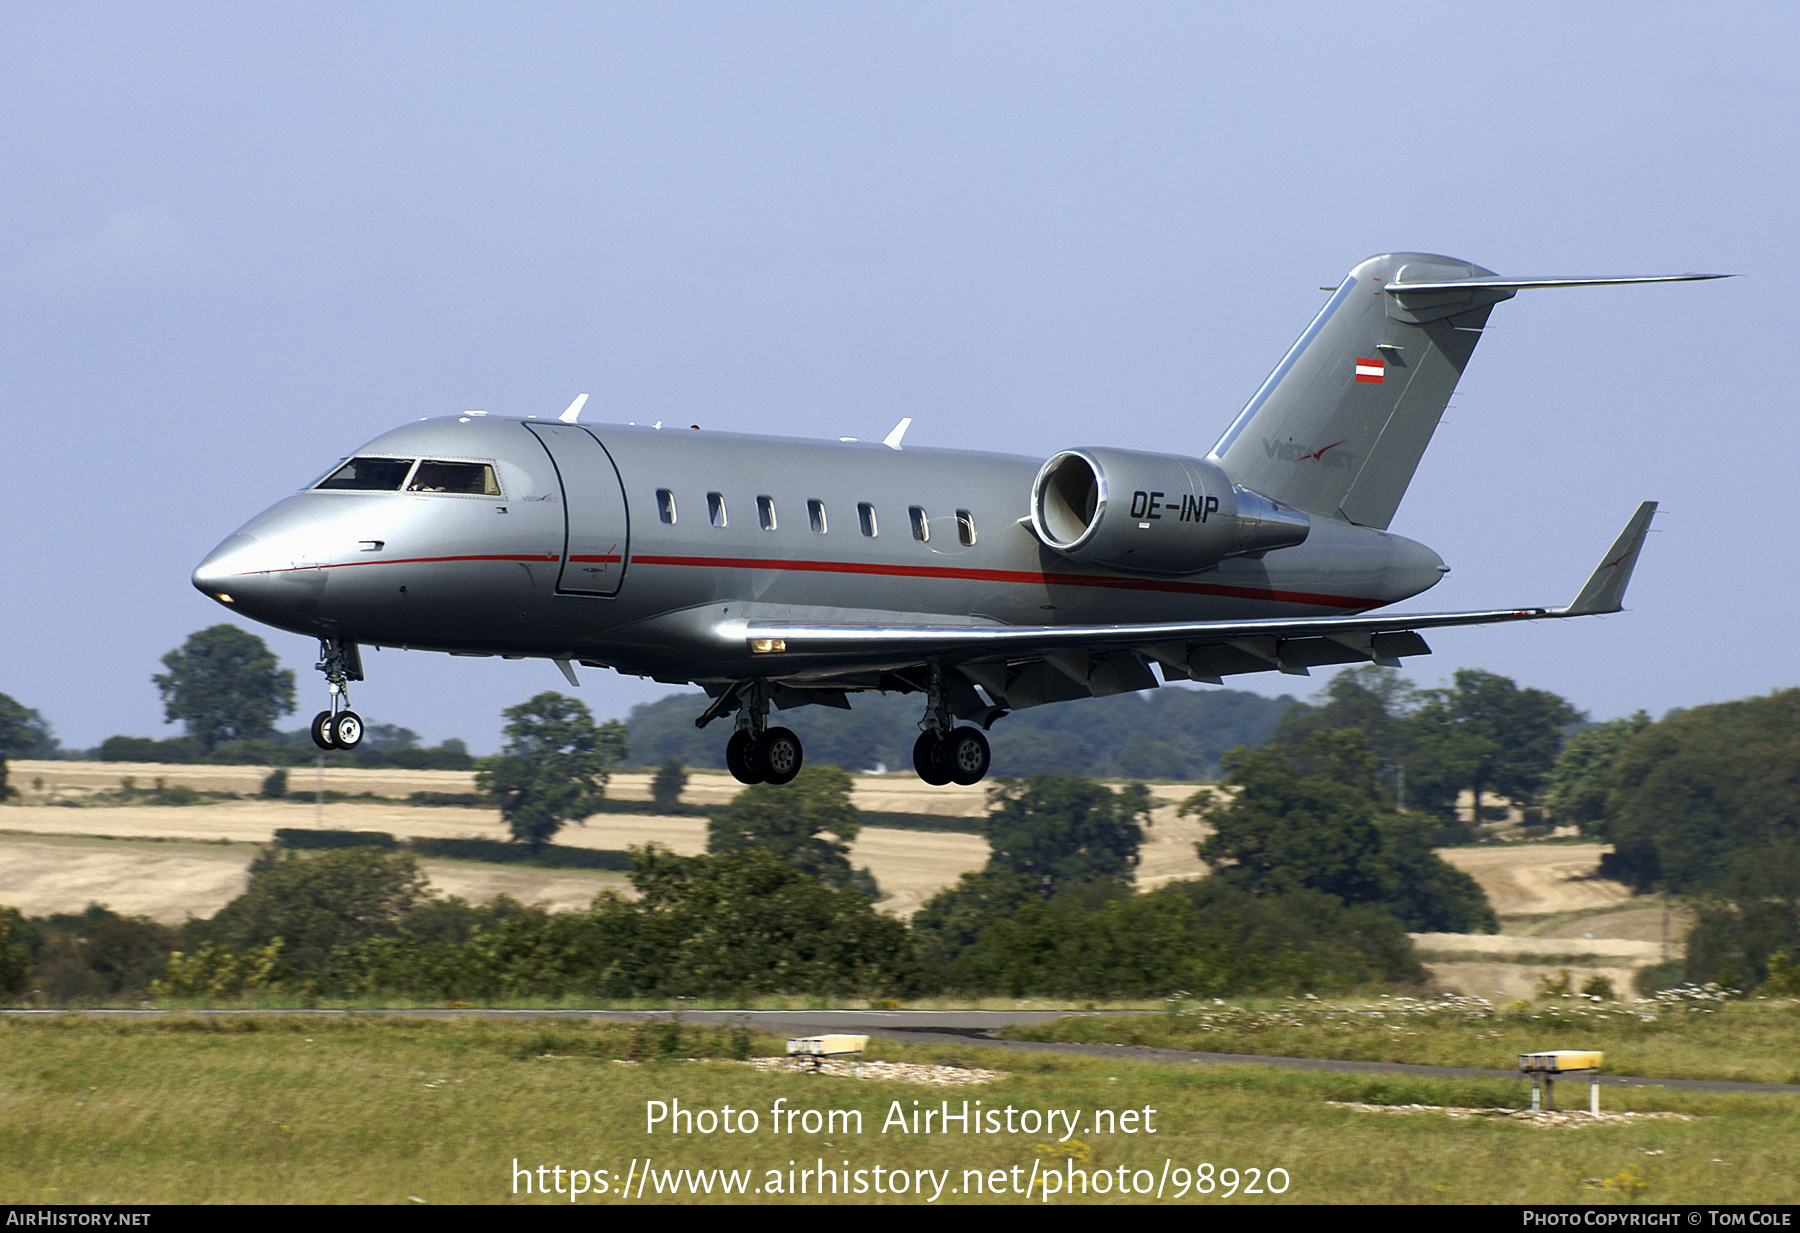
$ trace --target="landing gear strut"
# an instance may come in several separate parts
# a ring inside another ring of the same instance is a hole
[[[980,782],[988,772],[991,762],[990,745],[981,729],[969,726],[956,727],[949,706],[940,663],[931,666],[925,718],[921,722],[922,731],[913,748],[914,770],[925,783],[940,786],[951,783],[970,785]]]
[[[781,785],[791,782],[802,768],[804,755],[802,743],[797,735],[785,727],[768,727],[768,686],[766,680],[756,679],[739,684],[716,701],[695,723],[702,727],[737,703],[734,733],[726,745],[726,763],[734,778],[747,785],[762,783]]]
[[[311,724],[312,739],[319,748],[326,750],[349,750],[358,747],[365,733],[362,718],[349,708],[348,681],[364,679],[359,650],[355,642],[333,636],[320,639],[320,659],[314,668],[326,675],[330,697],[330,709],[317,713]]]

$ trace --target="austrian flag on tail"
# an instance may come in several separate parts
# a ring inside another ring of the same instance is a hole
[[[1356,382],[1383,383],[1385,364],[1382,359],[1357,358],[1355,362],[1355,378]]]

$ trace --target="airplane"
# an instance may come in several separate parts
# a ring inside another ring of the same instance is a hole
[[[1618,612],[1657,505],[1645,501],[1569,605],[1447,613],[1386,613],[1385,607],[1426,591],[1449,569],[1432,549],[1387,530],[1494,306],[1527,289],[1686,281],[1725,275],[1513,278],[1446,256],[1394,252],[1355,266],[1204,459],[1085,445],[1039,458],[903,446],[906,419],[882,442],[822,441],[580,422],[586,394],[557,417],[504,418],[477,411],[423,420],[380,435],[228,537],[193,572],[195,587],[245,618],[318,639],[330,704],[311,724],[320,748],[354,749],[364,731],[347,686],[364,678],[361,645],[553,661],[573,686],[577,664],[703,687],[710,700],[696,725],[732,716],[726,763],[742,783],[789,783],[805,760],[800,738],[768,715],[805,704],[845,708],[865,690],[923,694],[914,770],[929,784],[980,782],[991,765],[986,730],[1009,710],[1187,680],[1220,684],[1227,675],[1371,662],[1389,666],[1430,651],[1420,630]]]

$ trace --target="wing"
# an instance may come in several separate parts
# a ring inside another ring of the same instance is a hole
[[[770,677],[780,677],[779,660],[786,654],[842,656],[846,669],[880,668],[892,672],[936,660],[951,666],[1010,710],[1046,702],[1156,687],[1149,663],[1159,664],[1164,677],[1219,683],[1225,675],[1274,670],[1306,676],[1310,667],[1365,662],[1397,667],[1402,657],[1430,653],[1419,630],[1620,612],[1625,591],[1657,507],[1655,501],[1642,504],[1574,600],[1561,608],[1536,607],[1452,613],[1368,613],[1337,617],[1125,625],[1012,626],[824,624],[753,621],[742,627],[752,653],[770,656]],[[830,678],[822,678],[815,688],[833,689]],[[972,688],[960,713],[976,700]]]

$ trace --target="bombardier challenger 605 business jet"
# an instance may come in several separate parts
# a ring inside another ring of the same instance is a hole
[[[578,423],[584,395],[556,419],[503,419],[474,411],[388,431],[230,536],[193,573],[194,586],[249,618],[319,639],[331,704],[312,724],[321,747],[354,748],[363,732],[346,687],[363,676],[358,644],[553,660],[573,684],[576,663],[703,687],[712,700],[696,723],[735,714],[726,762],[742,782],[787,783],[803,762],[799,738],[768,722],[769,704],[848,706],[847,694],[888,689],[925,695],[914,766],[927,783],[977,783],[989,769],[987,726],[1013,708],[1157,687],[1158,677],[1219,683],[1225,675],[1372,661],[1386,666],[1429,651],[1420,629],[1617,612],[1656,506],[1646,501],[1568,607],[1409,615],[1375,611],[1429,589],[1448,568],[1430,548],[1386,531],[1494,305],[1525,289],[1718,277],[1508,278],[1448,257],[1390,253],[1358,264],[1204,459],[1097,447],[1069,448],[1047,459],[900,447],[906,420],[883,443],[827,442]]]

